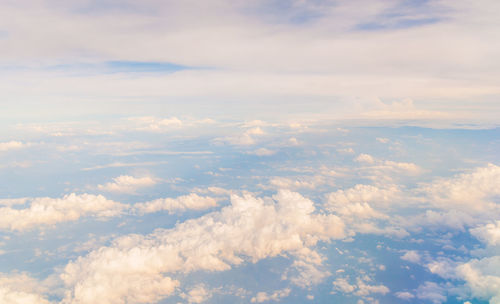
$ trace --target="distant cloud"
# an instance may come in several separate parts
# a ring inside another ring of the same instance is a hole
[[[217,201],[213,198],[207,196],[205,197],[199,196],[193,193],[192,194],[176,197],[178,198],[170,198],[158,199],[151,201],[142,203],[138,203],[134,205],[133,209],[140,214],[156,212],[165,210],[170,213],[177,212],[181,212],[187,210],[202,210],[210,208],[217,206]]]
[[[387,294],[390,290],[386,286],[382,285],[374,285],[367,283],[372,280],[369,276],[365,276],[363,277],[359,277],[356,279],[356,283],[350,283],[346,278],[342,277],[336,279],[333,283],[333,287],[334,291],[340,292],[346,294],[353,294],[362,297],[366,297],[372,294]]]
[[[290,294],[291,290],[290,288],[286,288],[284,289],[278,290],[271,293],[261,292],[257,293],[257,295],[251,298],[251,303],[259,303],[273,301],[281,301],[281,299],[286,297]]]
[[[423,173],[423,169],[417,165],[413,163],[405,162],[399,162],[388,160],[381,160],[374,157],[368,154],[362,154],[358,155],[354,160],[367,166],[363,169],[371,172],[374,176],[370,177],[374,179],[382,178],[390,180],[392,178],[386,174],[389,173],[404,175],[418,175]]]
[[[414,263],[419,263],[421,258],[417,251],[412,250],[408,250],[410,251],[406,251],[404,255],[401,256],[401,259],[407,261]]]
[[[500,219],[495,222],[486,224],[486,225],[481,226],[474,228],[470,230],[471,234],[483,242],[491,246],[495,246],[500,245]]]
[[[51,303],[44,294],[49,290],[43,284],[25,273],[9,273],[11,274],[0,273],[0,303],[11,304],[49,304]]]
[[[23,148],[29,147],[31,144],[18,141],[11,141],[7,142],[0,142],[0,152],[8,151],[11,150],[15,150]]]
[[[500,167],[493,164],[488,164],[487,166],[477,168],[470,172],[456,175],[451,178],[446,178],[438,179],[432,183],[424,185],[418,190],[423,194],[429,197],[434,206],[447,209],[451,207],[455,210],[460,210],[472,214],[482,213],[484,215],[500,213],[500,207],[494,203],[494,198],[500,194]]]
[[[112,179],[114,180],[108,183],[97,186],[97,189],[108,192],[122,193],[133,194],[138,190],[156,185],[158,182],[157,180],[151,177],[147,176],[141,177],[137,177],[126,175],[122,175]]]
[[[190,303],[202,303],[206,301],[212,297],[212,291],[202,284],[200,284],[191,289],[186,293],[182,293],[180,294],[181,298],[185,299]]]
[[[251,154],[259,156],[270,156],[276,154],[276,152],[275,150],[271,150],[266,148],[259,148],[259,149],[252,151],[246,153]]]
[[[147,236],[133,235],[118,237],[110,247],[104,247],[68,264],[61,275],[67,289],[65,301],[77,301],[116,303],[126,302],[131,303],[155,302],[173,293],[180,283],[169,277],[174,273],[188,273],[201,270],[212,271],[225,271],[249,261],[256,262],[262,259],[287,254],[301,262],[293,267],[308,267],[309,271],[318,272],[323,260],[314,248],[318,241],[344,238],[344,227],[342,221],[334,215],[316,214],[314,204],[297,193],[282,190],[274,198],[275,202],[271,203],[248,195],[242,197],[232,196],[232,204],[219,211],[177,225],[171,229],[160,229]]]
[[[361,154],[355,159],[357,162],[364,163],[372,164],[376,161],[374,159],[371,155],[367,154]]]
[[[101,218],[105,218],[119,215],[122,211],[126,209],[126,205],[109,200],[100,195],[83,194],[79,195],[75,194],[71,194],[58,198],[47,198],[49,197],[26,199],[29,203],[25,208],[0,207],[0,229],[16,231],[23,231],[43,226],[50,226],[64,222],[75,221],[84,216],[89,216]]]
[[[247,146],[256,144],[260,138],[267,134],[262,128],[258,127],[252,127],[247,129],[241,133],[237,135],[220,138],[216,138],[216,142],[228,143],[232,145],[236,145]]]
[[[410,300],[416,297],[411,293],[410,292],[400,291],[401,292],[396,292],[395,295],[398,298],[405,300]]]

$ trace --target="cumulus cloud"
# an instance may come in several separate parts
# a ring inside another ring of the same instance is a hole
[[[473,259],[466,263],[460,265],[456,268],[458,277],[465,281],[465,284],[470,290],[472,297],[489,300],[490,304],[496,304],[500,303],[500,256],[493,256],[480,259]]]
[[[248,154],[251,154],[259,156],[270,156],[276,154],[276,152],[275,150],[271,150],[266,148],[260,148],[256,150],[248,152]]]
[[[480,218],[476,218],[472,215],[466,212],[458,210],[441,211],[441,210],[433,211],[435,210],[426,210],[425,212],[411,217],[399,217],[400,222],[403,226],[416,228],[420,227],[441,228],[451,228],[456,230],[465,231],[466,226],[469,226],[482,220]]]
[[[101,218],[112,217],[120,214],[126,207],[126,205],[107,199],[100,195],[83,194],[79,195],[73,194],[66,195],[61,198],[51,198],[47,197],[28,199],[29,204],[24,208],[14,208],[8,206],[0,208],[0,229],[22,231],[35,228],[35,227],[53,225],[63,222],[74,221],[84,216],[91,216]]]
[[[281,190],[272,200],[255,198],[247,194],[243,196],[232,196],[231,205],[219,211],[179,224],[173,229],[159,229],[147,236],[135,235],[124,236],[115,240],[111,246],[98,249],[68,264],[61,275],[68,291],[65,297],[64,303],[93,303],[97,302],[116,303],[146,303],[156,301],[172,293],[180,283],[170,277],[176,273],[187,273],[195,271],[224,271],[248,261],[253,262],[279,255],[287,255],[319,267],[322,258],[310,258],[315,254],[314,247],[319,241],[344,238],[344,224],[336,215],[316,214],[313,202],[296,193]]]
[[[493,246],[495,246],[500,245],[500,221],[495,221],[497,222],[487,224],[476,228],[470,229],[471,234],[480,240],[488,245]]]
[[[376,161],[375,160],[371,155],[367,154],[360,154],[355,160],[358,162],[363,163],[372,164]]]
[[[31,146],[30,145],[29,143],[25,143],[18,141],[11,141],[7,142],[0,142],[0,152],[8,151],[11,150],[15,150],[27,147]]]
[[[346,278],[338,278],[332,282],[334,289],[343,293],[352,293],[356,288],[356,286],[349,283]]]
[[[278,176],[270,178],[268,185],[262,185],[262,187],[266,189],[270,188],[275,189],[290,189],[294,190],[299,189],[316,189],[317,187],[326,183],[325,177],[321,175],[315,175],[313,176],[287,177],[280,177]]]
[[[468,173],[458,174],[449,178],[440,178],[430,183],[426,183],[417,188],[412,195],[419,201],[421,207],[429,208],[424,212],[415,216],[408,216],[399,218],[401,225],[409,227],[419,227],[452,228],[458,230],[465,231],[467,227],[475,226],[478,227],[496,221],[500,213],[500,206],[497,201],[500,194],[498,184],[500,184],[500,167],[490,164],[485,167],[476,168]],[[489,226],[470,231],[475,234],[485,236],[489,233],[495,234],[494,226]]]
[[[356,283],[351,283],[345,278],[337,278],[333,283],[334,291],[338,291],[347,294],[354,294],[362,297],[366,297],[372,294],[383,294],[381,295],[387,294],[390,290],[385,286],[380,284],[376,285],[366,283],[371,281],[371,278],[365,275],[366,276],[356,278]]]
[[[25,273],[14,273],[8,274],[0,273],[0,303],[7,304],[50,304],[51,302],[42,294],[48,291],[42,284]]]
[[[446,291],[444,288],[433,282],[428,281],[418,287],[416,291],[416,297],[419,299],[423,300],[427,300],[435,304],[439,304],[447,301]]]
[[[415,297],[412,293],[404,291],[400,291],[402,292],[396,292],[395,295],[397,297],[404,300],[410,300],[414,298]]]
[[[373,179],[380,179],[389,173],[392,173],[408,175],[417,175],[423,172],[423,169],[417,165],[413,163],[405,162],[399,162],[388,160],[384,160],[378,159],[368,154],[359,154],[354,160],[359,163],[365,165],[367,170],[368,170],[374,174]]]
[[[500,167],[493,164],[490,164],[485,167],[476,168],[472,172],[460,174],[448,179],[443,179],[437,180],[433,183],[425,186],[419,190],[428,196],[435,206],[445,208],[452,208],[458,210],[475,213],[484,212],[498,214],[499,207],[495,202],[495,197],[500,195],[500,187],[497,186],[500,184]]]
[[[361,278],[357,278],[357,286],[358,290],[354,293],[357,295],[361,296],[365,296],[376,293],[384,295],[390,292],[389,288],[381,284],[378,285],[368,284]]]
[[[271,293],[261,292],[257,293],[257,295],[251,298],[251,303],[259,303],[273,301],[279,301],[283,298],[288,297],[289,293],[290,295],[291,289],[289,288],[283,288],[285,289],[278,290]]]
[[[134,205],[134,210],[140,214],[157,212],[160,211],[165,210],[171,213],[179,211],[192,210],[202,210],[210,208],[217,206],[217,202],[214,198],[206,196],[200,196],[194,193],[190,193],[192,194],[176,197],[178,198],[164,198],[142,203],[138,203]]]
[[[181,120],[176,117],[165,118],[147,117],[136,117],[132,118],[128,119],[138,124],[138,130],[155,131],[162,131],[181,127],[183,124]]]
[[[188,303],[202,303],[212,297],[212,291],[208,289],[202,284],[201,284],[192,288],[186,293],[182,293],[180,296],[188,301]]]
[[[122,175],[114,178],[113,177],[113,181],[105,184],[98,185],[97,189],[108,192],[125,193],[130,194],[134,194],[138,190],[144,188],[151,187],[157,184],[158,182],[157,180],[151,177],[147,176],[141,177],[137,177],[126,175]]]
[[[241,133],[237,135],[220,138],[216,138],[215,141],[218,142],[228,143],[232,145],[241,146],[248,146],[256,144],[258,141],[260,139],[267,134],[259,125],[255,127],[247,128]]]
[[[401,256],[401,259],[407,261],[414,263],[419,263],[421,258],[417,251],[411,250],[407,250],[404,255]]]
[[[384,188],[371,185],[358,184],[353,187],[344,190],[340,189],[327,195],[327,204],[326,206],[329,210],[337,212],[341,214],[365,217],[378,216],[370,206],[370,204],[380,207],[388,207],[400,195],[400,191],[396,185],[388,185]]]
[[[338,215],[348,224],[350,231],[371,234],[381,234],[402,237],[408,234],[403,228],[394,227],[389,215],[391,209],[396,203],[401,194],[399,188],[393,185],[388,185],[384,188],[368,185],[359,184],[355,186],[344,190],[340,189],[326,195],[326,199],[325,208],[331,212]]]

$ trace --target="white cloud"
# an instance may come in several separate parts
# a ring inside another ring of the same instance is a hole
[[[404,300],[409,300],[414,298],[415,297],[412,293],[408,292],[396,292],[395,295],[397,297]]]
[[[318,175],[312,176],[288,177],[280,177],[278,176],[270,178],[268,185],[262,185],[263,188],[268,189],[268,188],[275,189],[293,189],[291,190],[300,189],[315,189],[321,185],[326,183],[324,176]]]
[[[202,303],[212,297],[212,292],[208,289],[202,284],[200,284],[190,289],[187,294],[183,292],[180,296],[188,301],[188,303]]]
[[[251,154],[259,156],[270,156],[276,154],[276,152],[275,150],[271,150],[266,148],[260,148],[254,151],[248,152],[248,154]]]
[[[476,228],[470,229],[470,233],[477,238],[488,245],[493,246],[495,246],[500,245],[500,221],[496,221],[496,223],[490,223]]]
[[[261,138],[267,134],[261,127],[257,126],[257,127],[246,128],[243,132],[237,135],[220,138],[216,138],[214,142],[219,142],[228,143],[232,145],[242,146],[246,146],[255,145]]]
[[[145,116],[141,117],[131,117],[126,120],[133,123],[132,128],[140,131],[157,132],[166,132],[183,128],[190,128],[194,127],[214,124],[215,120],[207,118],[198,120],[191,118],[179,118],[174,116],[165,118],[161,118],[152,116]],[[122,127],[122,128],[126,130],[130,128],[128,124]]]
[[[426,265],[426,266],[431,273],[436,274],[442,277],[442,278],[451,279],[456,279],[457,277],[456,271],[457,263],[447,258],[446,258],[441,257],[437,259],[432,261]]]
[[[214,198],[206,196],[204,197],[198,195],[194,193],[190,193],[192,194],[176,197],[178,198],[168,198],[158,199],[151,201],[142,203],[138,203],[134,205],[134,210],[140,214],[156,212],[160,211],[165,210],[172,213],[175,212],[181,212],[187,210],[202,210],[210,208],[217,206],[217,202]]]
[[[332,284],[333,284],[334,289],[343,293],[353,293],[356,288],[356,286],[349,283],[346,278],[336,278],[338,279],[334,280]]]
[[[15,150],[25,148],[30,146],[30,144],[29,143],[25,143],[18,141],[11,141],[7,142],[0,142],[0,152],[8,151],[11,150]]]
[[[25,273],[14,273],[8,274],[0,273],[0,303],[5,304],[48,304],[52,303],[42,294],[47,292],[47,289],[39,282]]]
[[[289,255],[308,263],[314,263],[318,268],[322,258],[310,259],[315,245],[321,240],[325,241],[344,237],[344,224],[339,218],[333,215],[314,214],[315,208],[312,202],[296,193],[285,191],[281,191],[274,197],[274,201],[260,199],[247,195],[241,197],[232,195],[231,205],[211,214],[184,222],[169,230],[159,229],[147,236],[133,235],[124,236],[115,240],[112,246],[98,249],[68,264],[61,275],[68,291],[65,298],[65,303],[93,303],[97,301],[109,303],[135,303],[154,302],[172,293],[179,283],[169,278],[169,274],[199,271],[224,271],[248,261],[254,262],[270,257],[281,255]],[[309,254],[302,255],[305,249]]]
[[[377,137],[376,140],[381,143],[385,143],[384,144],[389,142],[390,140],[387,138]]]
[[[412,250],[408,250],[408,252],[407,250],[403,256],[401,256],[402,261],[403,260],[408,261],[414,263],[419,263],[421,258],[417,251]]]
[[[100,195],[83,194],[79,195],[73,194],[66,195],[61,198],[49,198],[47,197],[28,199],[29,205],[21,209],[6,207],[0,208],[0,229],[23,231],[31,229],[40,226],[54,225],[62,222],[75,221],[84,216],[90,216],[104,218],[119,215],[127,206],[110,200]]]
[[[361,211],[371,211],[363,207],[363,206],[371,208],[367,203],[380,207],[388,207],[393,203],[400,194],[400,190],[394,185],[388,185],[384,188],[368,185],[358,184],[353,187],[345,190],[340,189],[327,195],[327,207],[331,210],[344,214],[359,213],[355,211],[358,209]]]
[[[494,197],[500,195],[500,187],[497,186],[500,184],[500,167],[490,163],[488,166],[474,169],[472,172],[460,174],[448,179],[441,179],[436,181],[421,188],[420,191],[429,197],[433,205],[442,208],[451,208],[473,214],[479,213],[497,215],[500,207],[494,201]]]
[[[433,282],[423,282],[425,283],[421,285],[417,288],[416,292],[416,296],[418,299],[431,301],[431,302],[435,304],[439,304],[445,302],[446,302],[447,298],[444,288]]]
[[[423,172],[422,168],[417,165],[413,163],[405,162],[397,162],[389,160],[383,160],[377,159],[372,156],[368,154],[361,154],[354,160],[365,165],[363,169],[369,172],[374,175],[371,179],[379,180],[383,178],[391,180],[387,173],[392,173],[408,175],[417,175]]]
[[[347,294],[354,294],[358,296],[365,297],[378,293],[383,295],[388,293],[390,290],[386,286],[382,285],[373,285],[366,283],[372,280],[367,275],[357,278],[355,284],[350,284],[346,278],[337,278],[333,283],[334,290]]]
[[[126,175],[123,175],[113,178],[113,182],[109,182],[105,184],[97,186],[97,189],[108,192],[124,193],[133,194],[138,190],[144,188],[151,187],[157,184],[157,180],[151,177],[147,176],[141,177],[137,177]]]
[[[474,225],[472,224],[482,221],[479,217],[475,217],[472,215],[466,212],[458,210],[442,211],[426,210],[424,213],[413,216],[405,217],[399,217],[399,220],[403,226],[408,227],[421,227],[444,228],[451,228],[456,230],[465,231],[466,226]]]
[[[363,163],[372,164],[376,161],[375,160],[371,155],[367,154],[360,154],[355,160],[358,162]]]
[[[259,303],[273,301],[279,301],[283,298],[288,297],[289,293],[290,295],[291,289],[289,288],[283,288],[285,289],[278,290],[271,293],[261,292],[257,293],[257,295],[251,298],[251,303]]]
[[[342,154],[354,154],[355,152],[352,148],[348,147],[350,148],[341,148],[337,149],[337,153],[338,152]],[[362,155],[366,155],[367,154],[363,154],[359,156],[358,155],[357,161],[363,161],[363,159]]]
[[[493,256],[480,259],[473,259],[466,263],[459,265],[456,269],[458,277],[466,282],[466,286],[470,289],[472,297],[475,297],[488,300],[492,304],[500,303],[500,256]]]
[[[361,296],[365,296],[376,293],[384,295],[390,292],[389,288],[381,284],[377,285],[372,285],[365,283],[361,278],[357,278],[357,284],[358,290],[354,293],[357,295]]]

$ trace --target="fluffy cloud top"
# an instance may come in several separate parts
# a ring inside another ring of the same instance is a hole
[[[466,286],[470,289],[473,297],[490,300],[488,301],[492,304],[500,304],[500,256],[494,256],[481,259],[474,259],[457,267],[457,275],[466,282]]]
[[[471,229],[471,234],[473,235],[480,240],[489,245],[494,246],[500,245],[500,221],[496,221],[496,223],[490,223],[486,225]]]
[[[286,288],[284,289],[275,291],[272,293],[261,292],[257,293],[257,295],[251,299],[251,303],[259,303],[273,301],[279,301],[283,298],[287,297],[290,294],[291,290],[290,288]]]
[[[323,259],[314,251],[314,247],[320,240],[327,241],[344,237],[344,224],[337,216],[316,214],[313,202],[295,193],[288,191],[280,191],[273,200],[256,198],[249,195],[231,197],[231,205],[211,214],[184,222],[169,230],[160,229],[147,236],[135,235],[124,236],[115,240],[112,246],[101,248],[68,264],[61,275],[68,289],[64,303],[147,303],[154,302],[172,293],[180,283],[171,278],[176,273],[187,273],[195,271],[223,271],[246,262],[256,262],[262,259],[279,255],[290,255],[303,263],[312,267],[320,267]]]
[[[469,213],[477,213],[486,211],[489,214],[497,214],[500,210],[498,204],[495,203],[495,197],[500,195],[500,167],[490,163],[488,166],[478,168],[469,173],[460,174],[450,179],[443,179],[422,188],[421,191],[429,197],[433,205],[443,208],[451,208],[465,211]]]
[[[47,291],[39,282],[24,273],[4,274],[0,272],[0,303],[5,304],[50,304],[50,302],[41,294]]]
[[[19,149],[24,148],[29,146],[31,144],[21,142],[19,141],[11,141],[7,142],[0,142],[0,152],[11,150]]]
[[[124,193],[131,194],[135,193],[139,189],[153,186],[157,184],[156,180],[148,176],[142,177],[135,177],[127,175],[123,175],[113,178],[113,182],[110,182],[102,185],[98,185],[97,188],[100,190],[109,192]]]
[[[201,210],[206,209],[217,206],[217,201],[213,198],[206,196],[205,197],[192,193],[192,194],[176,197],[178,198],[166,198],[158,199],[151,201],[143,203],[138,203],[133,206],[136,212],[140,214],[149,213],[165,210],[171,212],[181,211],[188,210]]]
[[[390,205],[399,194],[400,190],[394,185],[389,185],[385,188],[380,188],[375,186],[359,184],[351,188],[344,190],[340,189],[327,195],[327,200],[328,202],[327,207],[343,214],[360,213],[356,210],[366,209],[362,207],[370,208],[369,207],[368,203],[383,207]]]
[[[0,229],[21,231],[40,226],[52,225],[63,222],[74,221],[84,216],[105,217],[115,216],[121,213],[126,207],[126,205],[107,199],[100,195],[83,194],[79,195],[73,193],[60,198],[49,198],[47,197],[31,199],[27,208],[15,209],[9,206],[0,208]]]

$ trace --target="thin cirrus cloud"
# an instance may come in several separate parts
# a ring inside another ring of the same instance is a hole
[[[377,1],[346,2],[326,1],[319,3],[290,1],[287,5],[278,5],[281,16],[289,16],[283,20],[274,18],[277,6],[264,2],[249,3],[218,0],[213,3],[187,3],[183,1],[122,3],[134,9],[112,9],[97,5],[91,10],[82,10],[82,3],[69,3],[62,5],[49,1],[43,6],[32,4],[28,8],[11,3],[3,4],[1,20],[6,33],[3,60],[37,67],[10,71],[8,75],[2,75],[2,97],[28,100],[34,96],[46,96],[46,102],[59,102],[69,95],[76,100],[115,98],[168,98],[194,98],[202,96],[217,108],[220,100],[247,100],[248,96],[261,102],[254,106],[261,110],[272,105],[290,104],[290,96],[308,96],[312,101],[327,97],[337,101],[324,113],[368,119],[383,117],[387,119],[447,119],[452,120],[479,118],[491,120],[498,111],[490,98],[500,94],[496,83],[498,67],[489,58],[498,52],[498,45],[486,42],[498,33],[500,27],[495,14],[499,9],[496,1],[486,1],[479,6],[467,1]],[[385,110],[378,100],[391,104],[413,98],[413,105],[405,111]],[[79,64],[101,66],[113,73],[87,75]],[[38,62],[53,62],[57,69],[38,69]],[[104,105],[96,104],[96,108],[85,108],[81,111],[108,110]],[[48,43],[40,44],[35,38],[44,35]],[[293,111],[305,112],[303,106],[294,104]],[[204,52],[192,47],[192,41],[197,41]],[[43,23],[44,27],[22,25]],[[239,116],[250,113],[243,109]],[[304,20],[297,23],[285,20]],[[475,111],[468,111],[473,104]]]

